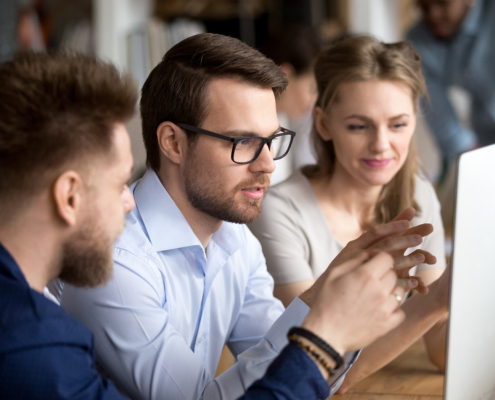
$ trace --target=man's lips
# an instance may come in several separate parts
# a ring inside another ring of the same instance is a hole
[[[381,160],[375,159],[361,159],[364,163],[370,167],[375,168],[383,168],[387,166],[390,163],[391,159],[379,159]]]
[[[241,189],[241,192],[247,197],[251,199],[259,200],[263,198],[267,187],[263,185],[258,185],[260,186],[254,186]]]

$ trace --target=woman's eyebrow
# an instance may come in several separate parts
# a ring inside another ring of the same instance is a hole
[[[345,118],[345,120],[355,118],[363,120],[368,122],[372,122],[372,119],[368,117],[363,115],[354,114]],[[397,115],[389,118],[389,120],[393,120],[398,119],[404,117],[409,117],[410,115],[406,113],[402,113],[402,114]]]
[[[363,115],[353,114],[345,118],[345,120],[355,118],[360,119],[371,123],[372,119]]]
[[[398,119],[404,117],[409,117],[410,115],[406,113],[401,113],[403,114],[400,114],[396,116],[390,118],[390,120]]]

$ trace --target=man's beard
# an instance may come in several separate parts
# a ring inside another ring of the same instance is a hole
[[[249,207],[237,205],[234,198],[241,189],[261,185],[269,186],[270,181],[268,174],[262,174],[256,179],[239,183],[234,189],[227,193],[223,192],[221,183],[214,180],[214,171],[208,171],[195,164],[195,160],[190,159],[190,163],[184,173],[185,190],[188,200],[194,208],[210,216],[223,221],[241,224],[248,224],[254,222],[259,216],[261,212],[261,200],[247,199]]]
[[[95,287],[105,283],[111,278],[113,269],[113,260],[112,256],[113,242],[114,238],[110,238],[94,221],[87,221],[82,228],[71,236],[63,246],[62,255],[62,268],[59,278],[66,283],[79,287]]]

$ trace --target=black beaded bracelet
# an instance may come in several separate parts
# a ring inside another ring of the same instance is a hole
[[[293,327],[288,331],[288,336],[296,335],[305,338],[320,348],[333,358],[336,363],[335,369],[339,368],[343,365],[344,361],[342,357],[335,349],[322,339],[310,331],[306,329],[299,327]]]
[[[313,346],[315,346],[313,343],[306,339],[300,337],[296,335],[288,335],[289,341],[294,343],[313,357],[323,366],[329,375],[329,379],[335,375],[335,369],[331,367],[331,366],[327,359],[320,354]]]

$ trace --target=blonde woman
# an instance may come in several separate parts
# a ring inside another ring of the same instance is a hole
[[[445,268],[444,237],[439,204],[432,185],[421,176],[416,148],[413,139],[419,98],[426,94],[425,82],[420,70],[420,58],[407,43],[385,44],[369,37],[353,37],[339,42],[321,53],[315,64],[315,73],[319,92],[314,114],[315,119],[313,137],[318,163],[295,172],[288,180],[270,189],[263,203],[263,211],[259,220],[249,226],[261,242],[269,271],[275,279],[274,294],[286,305],[310,287],[345,245],[376,225],[389,222],[404,209],[412,206],[417,211],[412,224],[431,223],[435,230],[414,249],[419,265],[410,271],[419,284],[419,291],[426,295],[428,285],[439,278]],[[354,367],[350,370],[342,387],[341,392],[389,362],[420,337],[424,336],[430,358],[440,369],[444,369],[446,315],[430,315],[429,310],[434,297],[416,295],[401,305],[408,316],[402,325],[368,348],[364,349]]]

